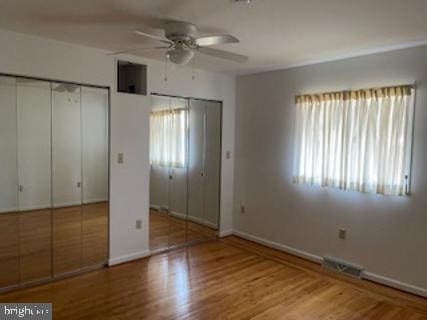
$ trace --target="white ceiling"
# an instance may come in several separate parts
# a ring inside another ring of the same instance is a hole
[[[137,28],[161,34],[161,30],[152,30],[153,27],[160,27],[165,20],[179,20],[191,22],[198,25],[202,34],[229,33],[239,38],[241,42],[237,44],[223,45],[216,48],[247,55],[251,58],[244,64],[239,64],[199,55],[196,61],[197,68],[223,72],[247,73],[291,66],[384,50],[385,49],[427,42],[427,0],[253,0],[251,4],[236,3],[232,0],[18,0],[0,0],[0,28],[114,51],[139,46],[146,47],[159,44],[152,40],[148,40],[132,34],[130,30]],[[158,59],[163,59],[162,51],[144,50],[137,55]]]

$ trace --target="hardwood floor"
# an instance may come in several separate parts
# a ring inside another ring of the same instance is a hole
[[[235,237],[229,237],[222,240],[214,240],[110,268],[103,269],[41,286],[0,295],[0,302],[53,302],[53,319],[287,319],[291,320],[314,319],[343,320],[368,319],[416,320],[427,319],[427,300],[365,281],[349,279],[324,270],[312,263]]]
[[[154,251],[157,250],[162,249],[192,241],[213,238],[216,236],[216,230],[213,229],[194,222],[188,221],[175,217],[169,217],[166,213],[162,213],[152,209],[150,209],[150,250]]]

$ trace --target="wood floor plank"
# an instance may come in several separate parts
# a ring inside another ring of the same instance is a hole
[[[84,274],[45,285],[0,295],[0,302],[53,302],[54,319],[236,319],[337,320],[427,320],[427,299],[402,293],[391,289],[384,291],[382,286],[359,280],[362,285],[324,273],[315,266],[283,253],[243,240],[233,237],[222,240],[215,240],[153,256],[129,263]]]

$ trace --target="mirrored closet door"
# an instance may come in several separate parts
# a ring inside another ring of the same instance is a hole
[[[221,147],[221,103],[209,101],[155,95],[152,99],[152,111],[150,115],[150,161],[151,165],[150,186],[150,249],[154,252],[216,237],[219,223],[219,203]]]
[[[108,89],[88,87],[72,84],[2,76],[0,80],[0,172],[2,178],[0,184],[0,289],[49,279],[104,265],[107,259],[108,233],[108,116],[109,105]]]
[[[189,133],[189,168],[188,183],[189,187],[188,208],[188,220],[192,222],[188,226],[188,237],[189,241],[202,240],[211,238],[216,236],[219,222],[220,180],[221,144],[221,104],[217,102],[201,100],[191,99],[189,111],[190,122]]]
[[[156,96],[152,98],[153,103],[150,115],[150,162],[151,166],[150,183],[150,246],[152,251],[178,246],[186,243],[187,215],[187,155],[188,107],[187,100]]]

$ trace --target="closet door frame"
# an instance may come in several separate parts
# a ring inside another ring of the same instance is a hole
[[[190,104],[191,100],[206,102],[211,102],[219,104],[220,112],[220,119],[219,123],[220,127],[220,143],[219,157],[220,159],[219,164],[219,168],[218,201],[218,220],[216,233],[216,237],[220,236],[219,235],[221,222],[221,204],[222,168],[223,157],[222,153],[223,137],[223,101],[219,100],[198,98],[196,97],[184,96],[172,95],[155,92],[151,92],[150,95],[153,96],[169,98],[185,99],[187,100],[188,110],[190,110]],[[180,247],[184,247],[192,244],[211,239],[212,238],[203,238],[194,240],[181,245],[175,246],[172,248],[164,248],[166,249],[161,251],[163,252]],[[187,162],[187,208],[188,210],[189,195],[188,188],[189,190],[188,176],[189,172],[188,167],[188,160]],[[192,128],[188,127],[187,143],[189,144],[189,131]],[[189,155],[190,146],[188,144],[187,153],[187,159]],[[190,123],[189,115],[187,116]],[[189,123],[189,127],[191,124]],[[205,166],[205,164],[202,165]]]
[[[18,79],[23,79],[50,82],[51,94],[52,96],[52,87],[53,83],[75,85],[83,87],[103,89],[107,91],[108,100],[107,113],[107,161],[107,220],[107,253],[106,260],[103,266],[107,266],[110,255],[110,208],[111,190],[110,186],[111,170],[111,90],[111,86],[103,86],[77,82],[60,80],[48,78],[29,76],[0,72],[0,76]],[[47,279],[37,280],[30,283],[21,282],[21,278],[18,283],[9,287],[0,287],[0,292],[3,292],[25,287],[51,282],[59,278],[64,278],[73,275],[78,274],[101,267],[102,266],[97,266],[86,268],[82,268],[66,274],[55,277],[53,273],[53,257],[51,257],[51,277]],[[53,194],[52,185],[51,186],[51,206],[50,210],[53,210]],[[51,227],[53,227],[53,211],[51,213]],[[53,253],[53,241],[51,244],[51,256]],[[51,122],[52,120],[52,100],[51,102]],[[14,214],[20,215],[18,208]],[[16,185],[17,194],[18,196],[18,185]],[[20,248],[18,248],[18,255],[20,251]],[[51,231],[53,237],[53,228]],[[20,184],[18,180],[16,184]],[[19,265],[19,273],[21,268]],[[51,177],[51,184],[52,182],[52,175]],[[51,167],[53,165],[51,161]]]

